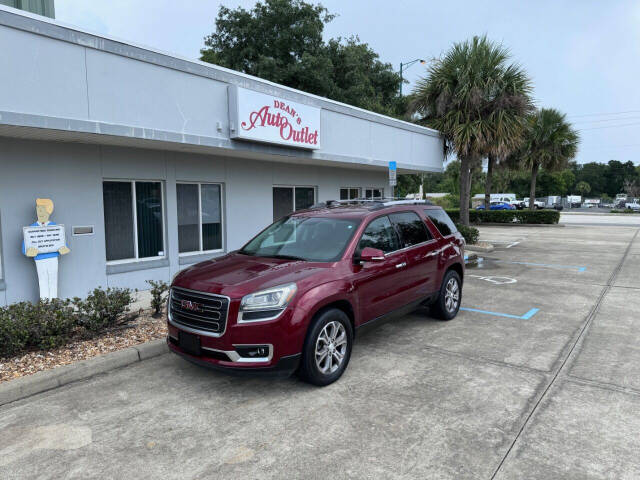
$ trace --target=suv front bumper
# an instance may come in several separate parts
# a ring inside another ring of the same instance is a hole
[[[167,343],[170,350],[184,358],[190,362],[203,367],[234,374],[243,375],[264,375],[282,377],[288,377],[297,370],[301,355],[300,353],[281,357],[277,362],[273,362],[271,358],[266,362],[252,362],[245,358],[238,359],[241,361],[227,361],[219,357],[215,358],[208,356],[208,352],[212,352],[224,355],[228,357],[234,357],[230,351],[223,351],[203,349],[203,355],[199,356],[190,354],[183,350],[178,344],[177,340],[173,336],[167,335]]]

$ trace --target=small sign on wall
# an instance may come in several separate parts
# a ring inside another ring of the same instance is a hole
[[[31,226],[23,227],[23,233],[25,249],[33,248],[37,249],[38,253],[45,253],[58,252],[58,250],[66,245],[64,225],[46,225],[44,226]]]
[[[243,88],[232,85],[229,89],[229,109],[231,129],[231,138],[283,145],[309,149],[319,149],[321,144],[321,109]]]
[[[392,186],[396,186],[397,182],[397,166],[395,161],[390,161],[389,164],[389,185]]]

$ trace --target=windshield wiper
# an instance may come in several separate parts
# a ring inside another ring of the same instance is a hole
[[[296,260],[306,261],[306,259],[301,257],[289,255],[274,254],[272,255],[265,255],[265,256],[273,258],[283,259]]]
[[[250,256],[255,256],[255,253],[251,252],[241,249],[237,251],[237,253]]]

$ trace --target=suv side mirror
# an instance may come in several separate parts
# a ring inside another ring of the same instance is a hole
[[[370,247],[365,247],[360,254],[359,260],[363,262],[372,262],[381,261],[385,259],[384,251]]]

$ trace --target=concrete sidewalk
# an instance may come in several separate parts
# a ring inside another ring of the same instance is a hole
[[[637,347],[640,334],[640,239],[637,228],[568,226],[561,229],[502,227],[481,227],[481,240],[496,241],[496,250],[486,255],[478,268],[468,268],[463,297],[464,310],[451,322],[436,321],[420,310],[357,339],[349,368],[340,382],[320,389],[291,378],[282,381],[232,377],[198,368],[172,355],[164,355],[0,407],[0,478],[174,478],[199,479],[293,478],[574,479],[597,478],[640,479],[640,351]]]

